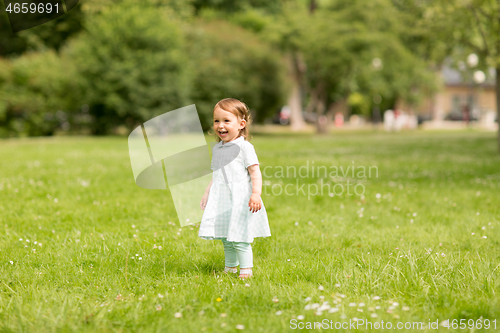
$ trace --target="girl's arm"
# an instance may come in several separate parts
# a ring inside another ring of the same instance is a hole
[[[253,213],[259,211],[261,208],[261,198],[260,198],[262,191],[262,175],[258,164],[255,164],[248,167],[248,170],[250,174],[252,183],[252,194],[249,203],[250,210]]]
[[[208,195],[210,191],[210,189],[212,185],[213,179],[212,179],[207,187],[205,191],[205,194]]]
[[[200,207],[203,211],[205,209],[209,194],[213,179],[212,179],[209,184],[205,191],[200,203]]]

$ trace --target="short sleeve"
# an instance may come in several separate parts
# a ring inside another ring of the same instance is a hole
[[[259,163],[255,150],[254,146],[250,143],[246,141],[242,146],[243,159],[244,163],[245,169],[252,165],[259,164]]]

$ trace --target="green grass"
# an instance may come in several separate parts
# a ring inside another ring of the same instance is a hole
[[[334,134],[327,136],[299,135],[254,135],[253,142],[263,169],[267,166],[267,174],[274,174],[280,166],[313,166],[376,166],[379,177],[363,178],[347,175],[331,179],[264,177],[266,191],[290,184],[288,188],[293,195],[262,195],[270,221],[272,237],[254,240],[254,278],[247,282],[221,274],[224,267],[221,241],[206,241],[197,237],[197,228],[185,227],[180,230],[170,193],[166,191],[141,189],[135,185],[130,165],[126,138],[94,138],[80,137],[9,140],[0,141],[0,269],[0,332],[92,332],[234,332],[237,325],[244,325],[246,332],[281,332],[290,330],[290,320],[305,315],[303,322],[328,320],[347,322],[355,317],[374,322],[425,322],[422,332],[455,331],[440,326],[440,330],[427,328],[429,321],[490,319],[490,328],[475,331],[495,332],[493,320],[500,326],[500,267],[500,157],[497,152],[495,133],[460,131],[448,133],[422,132],[392,134],[367,132]],[[318,181],[331,185],[352,183],[364,185],[364,196],[297,195],[294,188],[297,183],[313,190]],[[339,312],[315,314],[316,310],[305,310],[305,305],[323,302],[339,306]],[[392,302],[400,304],[390,311]]]

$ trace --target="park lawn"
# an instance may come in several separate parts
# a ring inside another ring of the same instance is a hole
[[[466,319],[467,325],[481,321],[491,328],[476,331],[500,331],[500,267],[500,157],[497,152],[495,132],[458,131],[389,133],[375,132],[343,133],[324,136],[281,134],[254,135],[253,140],[264,174],[263,199],[270,222],[272,236],[253,242],[255,277],[245,282],[223,274],[224,261],[222,242],[199,239],[196,226],[180,228],[169,191],[141,189],[135,185],[128,155],[127,139],[120,137],[66,137],[1,140],[0,145],[0,239],[0,332],[137,332],[233,332],[242,324],[246,332],[283,332],[300,323],[325,321],[354,323],[355,318],[360,319],[359,331],[368,331],[366,322],[414,325],[423,321],[423,332],[455,331],[444,327],[429,329],[429,322]],[[328,176],[312,174],[312,165],[328,167]],[[347,194],[347,181],[357,186],[358,194]],[[287,169],[303,170],[302,176],[285,175]],[[341,168],[355,167],[356,173],[341,174]],[[336,193],[329,194],[326,186],[335,186]],[[321,312],[313,308],[326,302]],[[307,165],[310,174],[302,178]],[[344,331],[356,331],[351,324]],[[365,167],[365,177],[357,173]],[[332,178],[335,167],[340,175]]]

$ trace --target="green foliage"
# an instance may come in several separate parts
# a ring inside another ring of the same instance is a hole
[[[380,0],[368,2],[357,0],[348,2],[342,1],[332,1],[328,6],[316,10],[313,14],[305,15],[294,21],[300,33],[291,44],[296,45],[304,57],[307,67],[307,82],[311,89],[324,98],[327,104],[346,97],[357,91],[366,96],[382,95],[385,100],[393,100],[402,99],[411,104],[416,104],[428,93],[437,90],[436,77],[428,68],[426,63],[413,54],[405,45],[400,32],[405,23],[394,6],[388,0]],[[374,58],[381,58],[382,66],[378,69],[371,66]]]
[[[82,23],[84,19],[84,14],[81,9],[81,5],[78,5],[64,15],[56,19],[35,27],[16,33],[12,33],[9,23],[7,12],[0,10],[0,56],[19,56],[25,52],[37,50],[42,51],[46,49],[60,50],[67,40],[79,33],[82,29]],[[0,8],[2,8],[3,4],[0,4]]]
[[[193,84],[191,97],[203,119],[203,125],[206,130],[211,123],[213,107],[220,99],[231,97],[240,99],[248,105],[253,112],[255,122],[260,122],[275,112],[277,108],[281,106],[284,100],[286,86],[284,82],[285,69],[278,53],[250,32],[226,22],[214,20],[210,22],[200,21],[187,31],[189,43],[187,54],[192,55],[193,71]]]
[[[355,92],[348,96],[347,102],[349,106],[351,109],[351,114],[360,114],[366,116],[368,116],[370,111],[370,99],[357,92]]]
[[[0,136],[29,136],[52,135],[56,129],[69,129],[69,119],[68,110],[74,103],[79,90],[79,83],[75,78],[76,71],[72,63],[65,57],[60,57],[53,51],[49,50],[45,52],[29,54],[11,61],[0,60],[0,114]]]
[[[118,124],[127,124],[130,128],[155,116],[188,104],[189,80],[187,75],[188,59],[183,52],[184,42],[182,32],[171,15],[152,6],[138,4],[134,2],[126,2],[122,4],[105,8],[100,14],[88,20],[85,33],[72,42],[66,53],[74,59],[80,75],[85,79],[86,85],[84,102],[90,105],[90,113],[95,119],[93,132],[97,134],[107,134]]]

